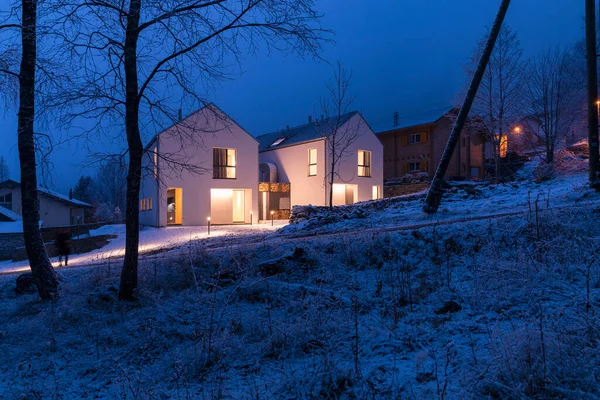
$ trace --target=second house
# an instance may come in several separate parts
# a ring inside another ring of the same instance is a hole
[[[267,219],[269,211],[278,212],[299,205],[313,205],[324,206],[329,205],[330,194],[332,190],[333,205],[344,205],[369,200],[381,198],[383,182],[383,146],[359,112],[352,112],[339,116],[314,120],[309,117],[309,123],[256,137],[259,141],[261,182],[289,184],[290,188],[289,200],[280,196],[269,196],[268,190],[260,191],[259,206],[261,219]],[[333,186],[329,183],[333,174]]]

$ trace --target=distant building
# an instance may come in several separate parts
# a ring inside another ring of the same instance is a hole
[[[436,109],[403,117],[395,112],[389,123],[378,126],[377,135],[383,144],[384,148],[384,179],[389,180],[399,178],[412,174],[423,173],[433,176],[438,165],[445,148],[458,112],[456,108],[448,106],[443,108]],[[485,176],[485,164],[484,159],[485,137],[482,133],[467,125],[461,135],[460,141],[455,150],[446,174],[448,179],[468,179],[479,180]]]
[[[84,216],[84,210],[93,207],[89,204],[45,188],[38,187],[39,199],[39,203],[40,223],[42,227],[47,228],[74,225],[85,223]],[[20,224],[22,214],[21,199],[21,187],[20,183],[13,180],[7,180],[0,183],[0,224],[13,222],[13,228]]]
[[[291,187],[290,206],[299,205],[313,205],[324,206],[329,204],[329,196],[330,190],[327,178],[331,171],[331,152],[328,145],[328,130],[337,125],[339,132],[351,132],[356,138],[341,157],[333,184],[333,205],[343,205],[382,197],[383,173],[383,146],[359,112],[351,112],[340,116],[339,121],[334,122],[334,118],[315,120],[309,117],[308,123],[256,137],[260,144],[261,181],[270,182],[289,183]],[[261,215],[268,214],[269,210],[278,210],[282,206],[269,203],[265,192],[260,202]]]

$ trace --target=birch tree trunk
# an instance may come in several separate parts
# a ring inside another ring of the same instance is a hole
[[[18,146],[20,162],[22,202],[23,234],[27,254],[39,295],[42,300],[49,300],[56,299],[59,295],[59,286],[57,276],[49,260],[39,227],[39,201],[37,187],[36,162],[34,135],[35,101],[35,82],[37,51],[36,26],[37,22],[37,0],[22,0],[22,55],[19,79],[20,101],[18,117]]]

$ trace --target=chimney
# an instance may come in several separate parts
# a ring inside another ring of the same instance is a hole
[[[69,199],[72,200],[73,198],[73,191],[71,188],[69,191]]]
[[[179,109],[178,112],[178,120],[181,121],[183,119],[182,114],[182,109]]]
[[[394,112],[393,117],[393,125],[394,127],[398,126],[399,122],[399,114],[398,112]]]
[[[308,117],[308,123],[312,123],[312,117],[310,114]]]

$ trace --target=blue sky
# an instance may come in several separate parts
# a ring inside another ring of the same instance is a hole
[[[321,0],[317,6],[325,15],[323,25],[335,31],[335,44],[325,46],[323,57],[332,63],[340,59],[353,73],[353,93],[355,97],[355,106],[376,129],[378,123],[391,119],[394,111],[398,111],[401,116],[451,103],[465,82],[464,65],[471,55],[477,42],[493,22],[500,0]],[[324,82],[331,76],[332,67],[326,63],[275,53],[270,55],[263,53],[246,59],[242,67],[244,72],[239,78],[221,83],[205,95],[236,120],[253,135],[305,123],[309,114],[318,114],[318,97],[324,95]],[[583,38],[584,1],[562,0],[513,1],[506,20],[518,33],[527,56],[554,45],[569,45]],[[87,153],[75,142],[55,148],[51,157],[54,167],[52,188],[66,192],[81,175],[94,172],[82,165],[87,161]],[[18,179],[18,158],[16,142],[16,109],[0,110],[0,154],[8,160],[13,179]],[[0,0],[0,9],[6,9],[7,0]]]

